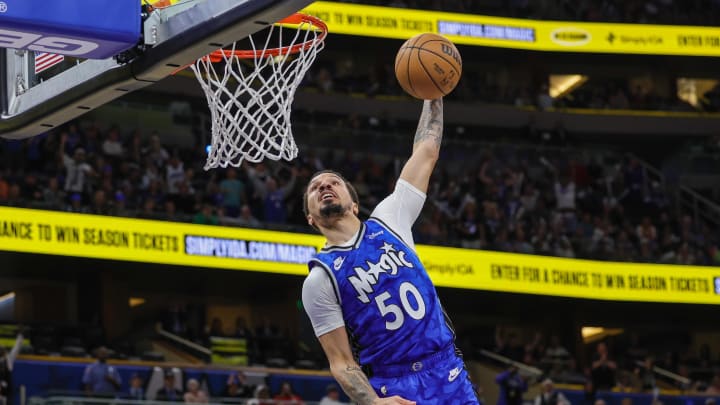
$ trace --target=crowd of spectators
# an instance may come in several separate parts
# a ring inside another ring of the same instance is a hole
[[[185,376],[181,368],[155,368],[147,375],[136,372],[132,374],[128,383],[124,384],[117,366],[108,363],[108,349],[101,347],[96,350],[96,361],[86,366],[82,378],[82,382],[86,396],[125,399],[136,401],[148,400],[172,402],[182,402],[192,404],[225,403],[239,405],[305,405],[302,397],[294,392],[291,382],[284,381],[277,392],[272,393],[268,384],[264,383],[253,384],[245,373],[239,370],[229,372],[225,386],[213,391],[204,379]],[[321,405],[341,405],[338,386],[330,385],[326,391],[326,396],[319,400]]]
[[[563,151],[538,156],[535,148],[495,147],[484,152],[478,166],[466,167],[460,172],[442,171],[433,180],[429,194],[430,203],[416,226],[419,243],[441,244],[447,240],[459,240],[462,247],[523,253],[608,260],[718,265],[716,233],[706,224],[696,223],[692,217],[674,210],[669,197],[661,183],[648,179],[648,173],[637,159],[631,157],[603,160],[596,156],[565,156]],[[458,156],[449,160],[462,161],[463,150],[458,149]]]
[[[460,246],[467,248],[604,260],[710,265],[720,265],[717,234],[711,227],[676,209],[662,184],[649,177],[642,163],[633,157],[623,157],[599,151],[541,148],[536,144],[485,144],[469,141],[447,142],[428,192],[428,202],[414,229],[418,243]],[[0,171],[0,205],[35,207],[73,212],[249,227],[259,227],[311,232],[302,213],[302,189],[314,171],[330,167],[341,171],[354,183],[364,208],[371,208],[392,190],[403,155],[382,157],[360,150],[304,150],[300,159],[289,164],[270,162],[244,165],[237,169],[202,171],[204,157],[201,148],[167,150],[156,133],[144,134],[138,129],[125,135],[118,126],[102,130],[96,124],[71,125],[24,141],[6,141],[1,144],[4,157]],[[363,125],[346,122],[338,125]]]
[[[406,8],[422,9],[462,13],[507,16],[521,18],[598,22],[643,23],[681,25],[703,25],[716,26],[720,14],[720,2],[713,0],[577,0],[548,1],[538,0],[487,1],[453,0],[341,0],[347,2]]]
[[[489,103],[544,110],[551,108],[573,108],[594,109],[696,112],[716,112],[720,110],[720,86],[700,95],[697,105],[693,105],[679,98],[676,91],[664,94],[655,88],[656,83],[649,79],[636,81],[628,78],[608,78],[589,76],[588,80],[572,91],[557,97],[551,97],[548,82],[535,83],[528,77],[523,80],[515,76],[504,66],[476,67],[467,62],[463,67],[463,77],[455,90],[445,98],[452,100],[473,103]],[[398,85],[391,63],[378,62],[368,73],[355,68],[357,55],[334,56],[326,58],[321,55],[317,64],[309,71],[303,89],[312,89],[324,93],[349,94],[362,94],[368,97],[385,96],[408,97]]]
[[[543,384],[555,382],[583,386],[590,403],[602,392],[612,391],[630,393],[656,393],[658,389],[675,390],[691,395],[720,395],[720,362],[717,355],[713,356],[709,345],[702,345],[697,352],[686,347],[676,347],[670,342],[660,343],[652,337],[642,337],[639,333],[632,331],[591,344],[583,345],[583,350],[592,350],[586,353],[578,353],[564,344],[559,336],[554,334],[548,335],[538,331],[531,331],[526,338],[520,329],[498,326],[496,331],[494,352],[538,370],[535,375],[525,373],[525,377],[546,379]],[[511,369],[498,376],[496,382],[502,386],[506,380],[516,378],[517,369]],[[665,373],[656,372],[655,367],[661,368]],[[578,360],[582,355],[587,359],[583,362]],[[523,384],[514,384],[518,390]]]

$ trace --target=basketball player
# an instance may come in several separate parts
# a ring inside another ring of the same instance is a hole
[[[358,216],[358,196],[351,184],[338,173],[330,171],[317,172],[311,179],[304,195],[304,205],[307,221],[327,238],[326,245],[309,264],[310,272],[304,283],[302,294],[303,302],[317,336],[328,358],[332,374],[348,395],[359,404],[439,404],[448,405],[479,404],[476,395],[454,343],[454,333],[438,299],[436,291],[414,249],[411,227],[421,211],[430,177],[438,157],[442,138],[443,116],[443,99],[425,101],[415,138],[412,155],[404,167],[393,193],[377,205],[368,221],[361,222]]]

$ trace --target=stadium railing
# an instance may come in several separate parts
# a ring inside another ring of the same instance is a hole
[[[159,322],[156,326],[155,330],[158,336],[187,352],[204,360],[209,361],[212,355],[211,350],[203,346],[166,331]]]

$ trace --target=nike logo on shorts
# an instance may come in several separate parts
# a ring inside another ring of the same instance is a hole
[[[460,374],[461,373],[461,369],[458,367],[457,367],[449,371],[448,381],[451,382],[453,382]]]

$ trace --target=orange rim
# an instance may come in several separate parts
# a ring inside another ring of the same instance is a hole
[[[308,23],[317,29],[321,29],[321,33],[314,39],[294,45],[277,48],[271,48],[263,50],[227,50],[221,49],[214,51],[203,58],[213,63],[221,62],[227,58],[252,59],[260,57],[272,57],[289,54],[294,54],[312,48],[315,44],[324,40],[327,34],[328,30],[326,23],[320,19],[316,17],[300,13],[296,13],[277,22],[280,24],[295,24]]]

